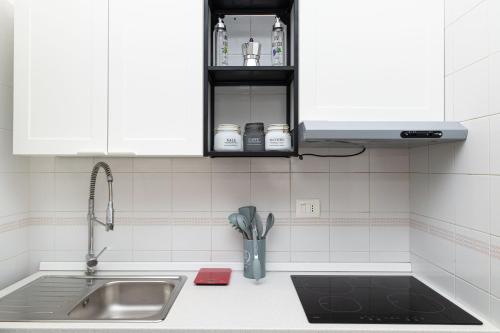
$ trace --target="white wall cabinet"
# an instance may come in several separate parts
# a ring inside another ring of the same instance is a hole
[[[304,0],[299,2],[300,24],[299,28],[300,48],[299,52],[300,70],[300,120],[379,121],[397,121],[444,120],[444,0]]]
[[[14,145],[13,150],[15,154],[48,154],[75,155],[80,153],[105,154],[107,144],[107,70],[108,52],[107,43],[108,8],[107,1],[97,0],[17,0],[15,4],[14,81]]]
[[[203,0],[191,0],[182,3],[172,0],[17,0],[15,12],[15,92],[14,154],[97,155],[199,156],[203,154],[203,77]]]
[[[203,155],[203,0],[177,1],[171,0],[110,0],[110,39],[109,50],[110,54],[109,71],[110,86],[109,93],[109,154],[132,153],[138,155]]]

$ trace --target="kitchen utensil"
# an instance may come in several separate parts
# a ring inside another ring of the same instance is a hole
[[[238,221],[237,216],[240,214],[234,213],[228,217],[228,219],[233,228],[242,234],[244,238],[248,239],[248,234],[241,229],[238,224]]]
[[[242,230],[243,234],[247,237],[245,237],[246,239],[251,240],[252,238],[252,233],[250,225],[247,220],[247,219],[244,215],[240,214],[237,214],[237,221],[239,229]]]
[[[260,57],[261,45],[259,42],[255,42],[253,38],[249,38],[249,42],[245,43],[242,44],[242,50],[244,61],[244,66],[260,66]]]
[[[254,222],[256,226],[257,230],[257,239],[259,239],[259,240],[263,238],[264,230],[262,222],[259,215],[257,214],[255,214],[254,218]]]
[[[253,245],[253,249],[254,255],[252,264],[254,279],[258,282],[261,277],[261,265],[259,257],[258,248],[258,236],[256,224],[254,223],[252,226]]]
[[[238,225],[238,221],[236,217],[238,214],[234,213],[234,214],[229,215],[228,220],[229,220],[229,224],[231,224],[231,225],[235,230],[239,232],[245,236],[245,235]]]
[[[255,216],[256,212],[256,207],[254,206],[245,206],[239,208],[239,213],[244,216],[246,217],[249,226],[250,226]],[[251,234],[251,227],[250,230],[250,236]]]
[[[269,213],[269,214],[266,221],[266,229],[262,238],[264,238],[265,239],[270,229],[273,227],[274,223],[274,215],[271,213]]]

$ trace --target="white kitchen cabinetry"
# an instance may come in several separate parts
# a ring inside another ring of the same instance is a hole
[[[169,0],[17,0],[15,10],[15,70],[14,153],[36,155],[97,155],[202,156],[203,149],[203,0],[177,1]]]
[[[299,28],[300,50],[300,100],[299,115],[301,120],[374,121],[444,121],[444,0],[305,0],[299,2],[300,24]]]
[[[97,0],[17,0],[15,4],[14,81],[14,145],[13,149],[15,154],[56,154],[60,155],[91,154],[105,154],[107,144],[107,116],[108,8],[107,1]]]
[[[110,7],[109,70],[109,154],[164,155],[203,155],[203,0],[180,1],[166,0],[109,0]]]

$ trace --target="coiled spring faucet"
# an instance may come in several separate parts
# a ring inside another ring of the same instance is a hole
[[[88,252],[86,256],[86,267],[87,265],[86,274],[94,276],[99,257],[108,247],[104,247],[96,256],[94,252],[94,223],[96,222],[104,226],[107,232],[114,229],[114,219],[113,196],[113,187],[112,189],[113,177],[109,165],[103,162],[99,162],[92,168],[90,183],[90,191],[88,205],[88,212],[87,216],[88,224]],[[106,218],[105,222],[100,221],[96,218],[95,213],[94,199],[95,197],[95,186],[98,173],[100,168],[104,169],[106,176],[108,187],[108,202],[106,210]]]

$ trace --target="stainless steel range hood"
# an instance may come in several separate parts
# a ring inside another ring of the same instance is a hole
[[[316,121],[305,121],[299,124],[299,135],[300,147],[350,147],[354,146],[377,147],[412,147],[434,143],[441,143],[461,141],[466,140],[468,131],[465,127],[458,122],[356,122]]]

